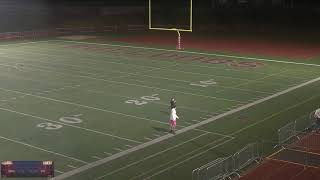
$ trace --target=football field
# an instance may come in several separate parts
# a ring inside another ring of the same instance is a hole
[[[125,45],[55,39],[43,41],[0,43],[0,160],[54,160],[56,179],[92,180],[105,179],[109,180],[170,179],[191,179],[192,170],[216,158],[232,154],[247,144],[264,139],[275,141],[277,129],[288,122],[298,118],[302,119],[308,116],[310,112],[319,106],[320,98],[320,65],[304,61],[298,62],[270,59],[185,51]],[[178,130],[176,135],[169,134],[169,109],[171,96],[177,100],[177,112],[180,118],[177,122]]]

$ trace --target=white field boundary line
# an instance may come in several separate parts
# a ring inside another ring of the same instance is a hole
[[[200,137],[198,136],[198,137],[190,139],[190,140],[184,142],[167,149],[164,150],[152,155],[146,157],[138,161],[133,162],[123,167],[110,172],[104,175],[97,178],[94,179],[97,180],[98,180],[111,175],[118,172],[128,168],[132,166],[140,163],[156,156],[163,153],[180,146],[184,144],[194,140]],[[225,142],[233,139],[235,138],[232,138],[228,140],[223,141],[226,138],[218,138],[218,139],[213,141],[208,144],[202,146],[192,151],[177,157],[176,159],[172,160],[169,161],[164,164],[161,164],[161,166],[168,164],[169,164],[172,162],[176,161],[176,160],[181,158],[182,157],[186,157],[190,154],[192,154],[198,151],[203,148],[211,145],[216,143],[220,141],[222,141],[224,142],[221,143],[225,143]],[[201,137],[202,136],[207,134],[204,134],[199,136]],[[213,146],[216,147],[217,147],[217,145]],[[221,144],[220,142],[219,144]],[[157,166],[156,168],[158,168]],[[133,178],[135,178],[134,176]]]
[[[146,160],[154,157],[178,147],[192,141],[197,139],[203,136],[208,135],[208,133],[204,133],[192,138],[187,141],[182,142],[178,144],[164,150],[158,152],[142,159],[138,161],[131,163],[123,167],[112,172],[113,173],[114,173],[127,168],[133,165],[137,164]],[[132,152],[136,151],[137,148],[142,149],[142,148],[137,147],[133,147],[133,148],[126,150],[108,157],[98,161],[92,163],[92,165],[98,166],[105,163],[106,162],[104,162],[107,158],[109,162],[110,161],[117,158],[125,155]],[[54,178],[51,180],[58,180],[66,178],[71,176],[64,176],[68,174],[64,174],[62,175]],[[83,169],[81,172],[88,169],[93,168],[91,167],[83,166],[77,169],[71,171],[73,171],[81,169]],[[175,135],[169,134],[166,136],[173,136]],[[66,173],[73,173],[70,171]],[[73,175],[77,173],[74,173],[70,175]],[[159,139],[162,138],[161,136]],[[155,141],[154,139],[153,141]],[[155,144],[154,142],[153,144]],[[139,146],[141,146],[140,144]]]
[[[245,127],[230,134],[231,137],[241,132],[266,121],[275,116],[277,116],[277,115],[287,111],[301,105],[306,103],[315,98],[320,96],[320,95],[315,95],[317,96],[313,96],[301,102],[295,104],[277,112],[278,113],[271,114],[271,115],[266,117],[261,120],[251,124]],[[147,178],[146,179],[153,177],[177,166],[177,164],[171,166],[170,166],[165,169],[166,170],[161,170],[157,172],[156,173],[151,175]],[[138,177],[142,176],[143,175],[148,173],[146,172],[150,172],[154,169],[147,171],[137,176]],[[185,162],[193,158],[199,156],[197,155],[196,155],[191,158],[189,158],[183,161]],[[163,166],[164,165],[160,165],[158,168]],[[178,164],[181,164],[180,161]],[[202,152],[199,154],[203,154]],[[207,152],[207,151],[208,150],[204,151]]]
[[[18,144],[31,148],[39,150],[47,153],[56,155],[64,158],[71,159],[71,160],[79,162],[83,164],[88,164],[88,162],[82,160],[69,156],[59,153],[51,151],[38,147],[22,142],[8,138],[6,137],[0,136],[0,140],[1,139],[12,142]]]
[[[170,169],[186,162],[207,152],[218,147],[227,143],[233,140],[234,139],[228,139],[214,146],[209,148],[204,151],[201,151],[198,153],[189,157],[187,156],[190,154],[192,154],[198,151],[203,148],[209,146],[207,145],[203,146],[192,151],[188,153],[178,157],[173,160],[166,162],[166,163],[151,169],[143,173],[129,179],[129,180],[140,179],[141,179],[141,176],[143,176],[148,173],[154,171],[152,170],[160,168],[166,165],[176,161],[182,158],[186,158],[184,159],[183,159],[177,163],[162,170],[152,175],[142,179],[144,180],[149,179],[152,177],[162,173]],[[216,142],[223,140],[223,138],[222,138],[220,139],[219,139],[210,143],[210,145]],[[106,176],[102,176],[98,178],[94,180],[96,180],[100,179]]]
[[[290,92],[308,85],[318,81],[320,80],[320,77],[319,77],[309,81],[296,86],[292,87],[280,92],[276,93],[275,94],[258,100],[237,108],[216,116],[208,119],[206,120],[190,126],[177,131],[176,133],[179,134],[183,133],[202,126],[229,115],[231,115],[238,112],[251,107],[262,103],[272,99]],[[64,179],[79,173],[106,163],[123,156],[147,147],[173,137],[172,133],[167,135],[157,138],[152,141],[146,142],[148,143],[141,144],[135,147],[122,152],[100,160],[81,167],[77,169],[68,172],[64,174],[60,175],[53,179],[57,180]]]
[[[133,64],[129,64],[121,62],[107,61],[101,61],[93,59],[89,59],[91,60],[88,62],[95,61],[96,61],[100,63],[102,62],[103,63],[115,64],[128,65],[132,66],[150,68],[160,70],[172,71],[181,73],[197,75],[206,76],[210,76],[223,78],[228,79],[234,79],[244,81],[257,81],[253,79],[236,78],[238,77],[225,76],[210,74],[200,73],[189,71],[185,71],[170,69],[163,67],[157,67],[141,65]],[[72,58],[64,56],[55,55],[42,53],[28,52],[23,52],[24,55],[25,54],[29,54],[36,55],[34,54],[43,55],[47,57],[51,57],[62,58],[66,59],[74,60],[74,58]],[[21,59],[21,58],[9,56],[2,56],[5,57],[15,59]],[[280,84],[278,83],[268,82],[268,84]],[[118,71],[114,71],[117,72],[122,73],[126,73],[128,72]],[[42,62],[44,61],[34,60],[35,59],[31,60],[34,61]],[[48,60],[43,57],[40,59],[44,60]],[[16,51],[14,52],[18,52],[23,53],[19,51]],[[71,65],[75,67],[77,66],[75,65]],[[298,78],[301,79],[305,79],[303,78]],[[81,56],[80,58],[77,59],[81,59]],[[44,62],[47,63],[49,62]],[[63,64],[66,65],[68,64]],[[114,57],[113,59],[115,59]],[[280,77],[282,77],[281,75]],[[286,75],[285,77],[287,77]]]
[[[224,57],[240,59],[253,60],[261,61],[272,62],[288,64],[302,65],[309,66],[313,66],[320,67],[320,64],[301,63],[297,62],[285,61],[276,60],[264,58],[259,58],[249,57],[230,55],[226,55],[214,53],[207,53],[201,52],[187,51],[173,50],[160,48],[144,47],[140,46],[120,45],[103,43],[83,42],[78,41],[62,40],[49,40],[52,41],[69,42],[83,44],[91,44],[109,46],[120,47],[129,48],[140,49],[151,50],[162,51],[173,52],[189,54],[205,55],[210,56]]]
[[[215,69],[222,69],[228,71],[233,71],[250,72],[250,70],[243,70],[245,69],[240,70],[235,68],[224,68],[212,66],[206,66],[200,65],[188,64],[189,66],[206,68]],[[54,51],[58,52],[62,52],[61,46],[60,46],[57,44],[51,44],[55,49]],[[107,56],[104,55],[103,57],[112,58],[112,59],[121,57],[123,59],[127,59],[127,58],[117,55],[112,55],[114,54]],[[86,55],[92,57],[101,57],[100,53],[99,55],[98,55],[90,53],[85,52]],[[43,49],[47,50],[49,48],[37,47],[29,47],[33,49],[31,50],[43,50]],[[267,73],[255,72],[258,74],[263,74],[267,75]],[[159,62],[159,60],[154,60],[150,59],[150,61],[157,62]],[[15,50],[15,52],[25,53],[27,52],[23,52],[16,50]],[[34,51],[29,51],[26,53],[30,53],[30,54],[34,52],[37,53]],[[71,53],[78,55],[78,53],[71,51]],[[290,76],[280,75],[280,77],[288,77]],[[136,57],[130,57],[131,60],[131,58],[136,59],[140,59]],[[290,77],[293,78],[300,79],[302,78],[296,77]],[[183,62],[179,62],[178,64],[183,64]],[[44,55],[46,54],[40,53]],[[38,52],[40,51],[36,51]],[[63,52],[65,52],[64,50]],[[49,55],[48,53],[47,55]],[[304,72],[303,70],[302,72]]]
[[[24,113],[20,112],[5,108],[1,107],[0,106],[0,110],[1,110],[17,114],[25,116],[30,117],[44,121],[54,122],[55,123],[64,125],[69,127],[73,127],[74,128],[83,130],[94,133],[107,136],[114,138],[120,139],[126,141],[132,142],[137,144],[141,144],[143,142],[141,142],[134,140],[118,136],[102,132],[86,128],[85,128],[78,126],[73,125],[64,123],[57,121],[52,120],[45,118],[44,118],[37,116]]]
[[[71,73],[59,72],[51,70],[52,68],[48,67],[41,67],[47,69],[41,69],[40,67],[32,65],[28,65],[28,66],[32,66],[27,68],[32,69],[39,71],[50,72],[57,74],[62,74],[75,77],[81,78],[92,79],[94,80],[108,82],[116,84],[122,84],[139,87],[142,87],[150,89],[154,89],[162,91],[173,92],[180,93],[188,95],[197,96],[205,98],[214,99],[225,101],[241,103],[245,103],[244,102],[236,100],[223,98],[211,96],[204,95],[186,92],[168,89],[160,88],[152,86],[141,85],[132,83],[126,83],[126,82],[110,80],[101,78],[97,78],[89,76],[83,75],[76,75]],[[9,66],[11,65],[4,64],[0,64],[0,65]],[[24,68],[26,68],[25,66]],[[50,70],[48,70],[49,68]],[[34,68],[31,68],[32,67]]]

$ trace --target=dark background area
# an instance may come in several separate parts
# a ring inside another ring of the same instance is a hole
[[[148,0],[49,0],[0,0],[0,32],[17,31],[38,30],[64,26],[93,26],[138,24],[143,25],[148,25]],[[195,32],[214,31],[219,31],[270,32],[309,33],[310,32],[317,33],[320,29],[320,0],[309,1],[301,0],[194,0],[194,28]],[[161,0],[162,3],[174,5],[178,1]],[[179,22],[179,17],[170,17],[176,22]]]

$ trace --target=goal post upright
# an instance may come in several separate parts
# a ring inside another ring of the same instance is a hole
[[[147,0],[149,1],[148,5],[149,11],[148,10],[149,22],[149,30],[153,30],[168,31],[176,31],[178,36],[177,39],[177,46],[176,46],[178,50],[180,50],[182,49],[181,36],[181,32],[192,32],[193,30],[193,0],[190,0],[189,17],[189,29],[173,28],[154,27],[152,27],[152,4],[152,0]]]

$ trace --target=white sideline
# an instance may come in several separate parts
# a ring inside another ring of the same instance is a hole
[[[161,170],[152,175],[145,178],[142,179],[145,180],[150,179],[150,178],[162,173],[174,167],[179,166],[179,165],[184,163],[189,160],[199,156],[211,150],[212,149],[216,148],[229,142],[233,140],[234,139],[228,139],[230,140],[226,140],[212,147],[208,148],[208,149],[197,154],[191,156],[177,163],[172,166],[169,166],[164,169]],[[153,170],[153,169],[150,170],[145,172],[130,179],[128,180],[133,180],[138,178],[144,175],[149,173],[149,172]],[[179,157],[175,159],[166,163],[165,165],[173,162],[182,157]],[[191,154],[196,151],[202,148],[199,148],[195,150],[183,156],[185,156]],[[99,180],[106,176],[102,176],[96,179],[94,180]],[[155,168],[158,168],[164,166],[162,165],[159,166]],[[216,140],[218,141],[222,139],[224,139],[223,138]]]
[[[230,135],[234,136],[235,135],[243,131],[259,124],[266,121],[267,120],[279,114],[287,111],[298,106],[306,103],[307,102],[308,102],[316,97],[320,97],[318,96],[313,96],[309,98],[292,106],[287,107],[289,108],[284,109],[261,120],[251,124],[232,133]],[[208,151],[208,149],[200,153],[186,159],[178,163],[171,166],[166,167],[166,168],[159,171],[151,175],[147,178],[143,178],[146,179],[147,179],[158,175],[183,163]],[[152,170],[149,170],[137,176],[138,177],[142,176],[145,174],[146,174]],[[163,166],[164,165],[160,165],[159,167]],[[133,179],[129,179],[131,180],[135,179],[134,177]]]
[[[205,55],[209,56],[226,57],[230,58],[243,59],[256,60],[260,61],[273,62],[289,64],[301,65],[310,66],[315,66],[320,67],[320,64],[315,64],[305,63],[286,61],[274,60],[272,59],[262,58],[246,57],[242,56],[228,55],[213,53],[196,52],[192,51],[188,51],[182,50],[184,51],[179,50],[169,49],[158,48],[146,47],[139,46],[121,45],[111,44],[103,43],[83,42],[78,41],[58,40],[50,40],[52,41],[69,42],[81,44],[91,44],[109,46],[120,47],[129,48],[140,49],[153,50],[162,51],[173,52],[190,54]]]
[[[221,118],[235,113],[248,108],[264,102],[274,98],[295,90],[299,88],[303,87],[318,81],[320,80],[320,76],[316,78],[296,86],[289,88],[285,90],[264,98],[258,100],[245,105],[224,113],[208,119],[199,123],[189,126],[177,131],[177,134],[179,134],[192,130],[201,126],[209,123]],[[83,166],[74,170],[65,173],[54,178],[52,179],[55,180],[61,180],[87,170],[98,166],[106,163],[123,156],[152,145],[170,138],[175,136],[171,134],[167,134],[167,135],[160,137],[146,143],[138,145],[138,146],[132,148],[113,155],[109,157],[94,162]]]

